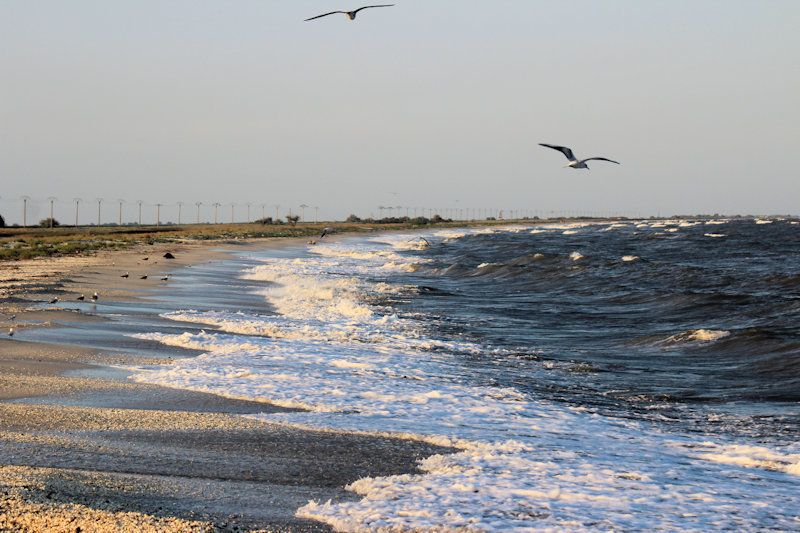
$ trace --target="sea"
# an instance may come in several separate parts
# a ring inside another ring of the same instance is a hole
[[[314,244],[244,252],[229,261],[188,269],[172,278],[173,296],[153,304],[161,321],[124,335],[154,347],[191,348],[202,354],[168,364],[131,367],[133,380],[304,409],[297,412],[246,415],[294,427],[389,436],[454,447],[456,452],[423,459],[416,474],[362,479],[347,487],[360,498],[346,502],[311,502],[297,510],[298,516],[323,521],[339,530],[604,531],[800,530],[800,226],[795,219],[754,219],[545,222],[462,229],[434,229],[327,237]]]

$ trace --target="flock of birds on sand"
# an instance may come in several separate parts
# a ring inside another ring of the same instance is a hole
[[[571,148],[563,146],[544,143],[540,143],[540,146],[559,151],[566,157],[569,162],[563,168],[582,169],[590,169],[586,162],[593,161],[603,161],[618,164],[620,162],[604,157],[593,157],[582,159],[577,158]],[[311,17],[304,20],[307,22],[338,14],[346,15],[350,21],[354,21],[361,11],[369,9],[393,7],[396,4],[382,4],[378,5],[368,5],[349,11],[336,10]],[[325,227],[319,238],[321,240],[332,232],[332,229]],[[91,297],[91,301],[98,302],[99,296],[96,291]],[[50,301],[50,304],[56,304],[61,300],[57,297]],[[9,336],[13,337],[15,329],[12,325],[9,331]],[[168,275],[161,277],[161,281],[168,281],[171,276]],[[147,280],[149,275],[145,274],[139,277],[140,280]],[[129,272],[125,272],[121,277],[127,279],[130,277]],[[77,299],[79,301],[85,301],[85,297],[82,293]],[[169,252],[164,257],[168,259],[175,259]],[[16,314],[10,318],[13,323],[16,318]],[[316,244],[316,241],[312,240],[308,244]]]
[[[13,325],[16,321],[17,315],[11,315],[9,318],[12,325],[9,329],[8,336],[13,337],[17,328]],[[96,291],[90,296],[90,300],[95,303],[100,299],[100,294]],[[61,300],[60,296],[56,296],[49,301],[50,305],[58,304]],[[171,252],[166,252],[163,257],[167,259],[175,259],[175,256]],[[86,298],[85,294],[80,294],[76,299],[76,301],[85,302]],[[161,281],[169,281],[171,277],[169,273],[160,278]],[[127,271],[119,277],[126,279],[130,278],[130,273]],[[146,280],[150,277],[146,274],[139,276],[139,280]],[[142,261],[148,261],[150,257],[144,257]],[[325,228],[325,230],[330,231],[330,228]],[[323,231],[323,237],[325,234]]]
[[[614,160],[603,157],[592,157],[584,159],[578,159],[574,154],[571,148],[563,146],[540,143],[541,146],[553,149],[559,151],[567,158],[569,162],[564,168],[581,169],[590,169],[586,163],[593,160],[604,161],[619,164],[619,162]],[[354,21],[358,13],[367,9],[392,7],[396,4],[382,4],[380,5],[372,5],[364,6],[354,10],[348,11],[337,10],[318,15],[305,19],[305,22],[311,21],[337,14],[343,14],[347,16],[350,21]]]

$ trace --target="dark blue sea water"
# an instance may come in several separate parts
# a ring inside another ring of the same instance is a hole
[[[717,224],[681,222],[545,227],[534,230],[469,234],[416,252],[428,260],[407,281],[422,288],[399,307],[440,317],[438,329],[487,345],[506,348],[513,354],[493,361],[488,379],[566,402],[603,407],[633,416],[655,416],[721,425],[720,429],[770,437],[779,432],[796,438],[800,423],[800,226],[783,221],[761,225],[748,220]],[[482,368],[488,361],[476,356],[473,364]]]

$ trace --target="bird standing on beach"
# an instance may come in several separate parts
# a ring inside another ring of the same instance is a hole
[[[569,167],[575,169],[590,169],[586,164],[587,161],[595,160],[608,161],[617,164],[621,164],[616,161],[602,157],[593,157],[585,159],[580,159],[576,158],[571,148],[560,146],[540,143],[540,146],[547,147],[561,152],[571,162],[563,168]]]
[[[8,335],[10,336],[8,337],[13,337],[15,332],[15,328],[13,327],[14,326],[10,327]]]
[[[59,297],[56,297],[49,302],[51,305],[59,302]]]
[[[146,280],[148,279],[148,275],[144,275],[139,278],[142,280]]]
[[[96,302],[99,298],[99,294],[95,291],[91,298],[92,300]]]
[[[85,296],[82,294],[76,299],[79,301],[83,301],[85,300]]]
[[[167,275],[163,277],[162,276],[161,281],[168,281],[170,279],[170,275]]]
[[[124,272],[126,273],[122,275],[121,278],[127,278],[125,279],[129,278],[129,274],[128,272]]]
[[[359,12],[366,9],[374,8],[387,7],[391,7],[395,4],[386,4],[382,5],[375,5],[365,6],[352,11],[335,11],[315,16],[304,20],[309,21],[335,14],[344,14],[348,16],[349,20],[353,21],[356,17]]]

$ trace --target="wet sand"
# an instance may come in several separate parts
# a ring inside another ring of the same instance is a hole
[[[0,529],[27,531],[325,531],[328,526],[295,518],[295,511],[309,501],[345,500],[355,497],[342,487],[360,478],[415,472],[418,460],[447,450],[412,441],[290,429],[249,419],[242,414],[287,411],[272,405],[130,382],[123,371],[103,366],[121,362],[120,353],[53,343],[26,342],[20,334],[0,341]],[[141,250],[114,252],[48,265],[47,260],[26,262],[11,271],[0,263],[0,327],[12,325],[8,315],[16,313],[19,332],[29,328],[58,328],[60,323],[104,320],[81,312],[41,306],[57,294],[65,301],[98,291],[102,297],[116,300],[135,299],[159,286],[160,281],[138,285],[140,275],[161,276],[179,267],[225,258],[216,243],[208,245],[160,245]],[[171,261],[160,256],[169,249],[178,258]],[[118,277],[125,271],[131,274],[123,285]]]

